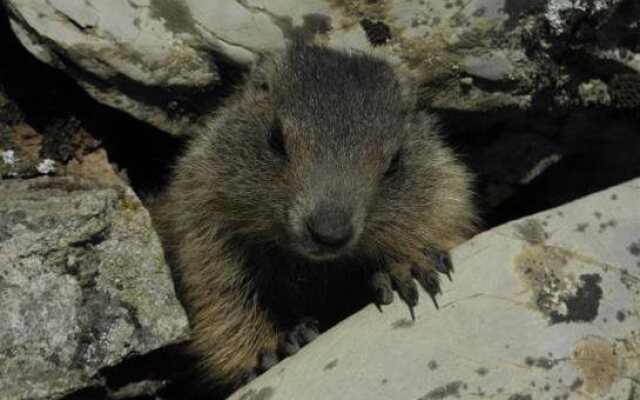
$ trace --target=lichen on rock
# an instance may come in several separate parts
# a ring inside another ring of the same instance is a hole
[[[0,399],[54,399],[87,386],[100,384],[100,369],[115,365],[127,357],[148,352],[186,339],[188,334],[187,319],[175,296],[173,285],[157,236],[152,228],[149,216],[143,207],[133,208],[123,204],[139,203],[132,191],[122,186],[111,186],[92,180],[69,177],[44,177],[30,180],[0,180],[0,316]]]

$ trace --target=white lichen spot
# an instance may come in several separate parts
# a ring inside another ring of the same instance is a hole
[[[42,161],[36,168],[39,173],[43,174],[47,174],[51,173],[55,171],[55,161],[47,158]]]
[[[0,155],[2,158],[3,163],[8,165],[12,165],[16,162],[15,151],[13,150],[8,150],[0,152]]]
[[[611,102],[611,98],[607,84],[600,80],[594,79],[580,84],[578,88],[578,93],[583,105],[587,106],[592,105],[609,105]]]
[[[630,68],[634,69],[635,71],[640,72],[640,53],[635,53],[630,51],[618,49],[608,49],[604,50],[598,50],[593,52],[598,57],[616,61],[625,65]]]
[[[545,16],[548,21],[557,34],[562,33],[566,27],[566,22],[563,17],[563,11],[574,10],[586,12],[592,15],[595,13],[612,8],[621,0],[552,0],[548,3]]]
[[[549,2],[545,14],[547,20],[557,33],[562,33],[565,27],[565,22],[562,16],[562,12],[568,10],[580,10],[584,11],[586,10],[585,6],[582,1],[570,0],[555,0]]]

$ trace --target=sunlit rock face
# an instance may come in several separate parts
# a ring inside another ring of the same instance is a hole
[[[79,389],[103,384],[100,372],[134,355],[144,354],[162,347],[183,341],[189,336],[186,316],[174,293],[174,289],[158,238],[154,231],[148,214],[129,188],[102,184],[97,181],[70,177],[42,177],[28,180],[0,180],[0,322],[0,399],[57,399]]]
[[[41,60],[68,72],[95,98],[174,134],[183,134],[201,113],[215,106],[228,91],[229,83],[237,83],[261,54],[281,48],[292,35],[302,35],[332,46],[379,52],[397,60],[416,75],[426,103],[441,109],[476,111],[510,107],[525,109],[535,106],[537,96],[543,93],[555,104],[574,105],[586,101],[609,105],[614,95],[601,94],[594,98],[592,91],[607,92],[609,79],[622,73],[640,70],[640,49],[630,47],[640,19],[640,8],[629,0],[576,1],[556,0],[519,1],[515,0],[374,0],[370,1],[332,0],[246,0],[242,1],[170,0],[57,1],[6,0],[12,28],[26,48]],[[606,61],[618,65],[619,69],[608,67],[604,77],[601,68],[583,73],[574,85],[573,70],[586,65],[567,65],[564,58],[569,48],[573,56],[584,55],[587,64],[602,64]]]

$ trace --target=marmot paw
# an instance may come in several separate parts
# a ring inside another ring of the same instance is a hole
[[[266,348],[262,348],[258,353],[257,358],[257,363],[256,367],[252,369],[245,374],[247,378],[246,382],[250,381],[260,374],[266,371],[275,365],[281,360],[298,352],[300,348],[317,338],[319,334],[319,324],[314,318],[303,318],[294,328],[281,334],[279,338],[277,348],[274,350]]]
[[[415,280],[419,283],[429,295],[437,310],[438,306],[436,295],[441,294],[438,273],[446,275],[450,281],[453,268],[448,252],[429,247],[424,252],[424,257],[420,261],[408,262],[391,262],[384,269],[373,274],[371,282],[375,302],[378,307],[389,304],[393,301],[393,290],[395,289],[402,300],[408,305],[412,319],[415,320],[414,308],[418,301],[418,292]]]
[[[317,320],[308,317],[300,320],[300,321],[293,329],[282,334],[280,337],[278,345],[278,354],[281,359],[292,355],[298,352],[300,348],[309,343],[319,336],[319,324]]]

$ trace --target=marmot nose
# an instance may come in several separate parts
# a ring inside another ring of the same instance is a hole
[[[336,248],[340,248],[346,245],[353,236],[353,228],[351,222],[350,214],[341,210],[327,210],[320,209],[310,218],[306,219],[306,226],[310,236],[314,242],[326,247]]]

